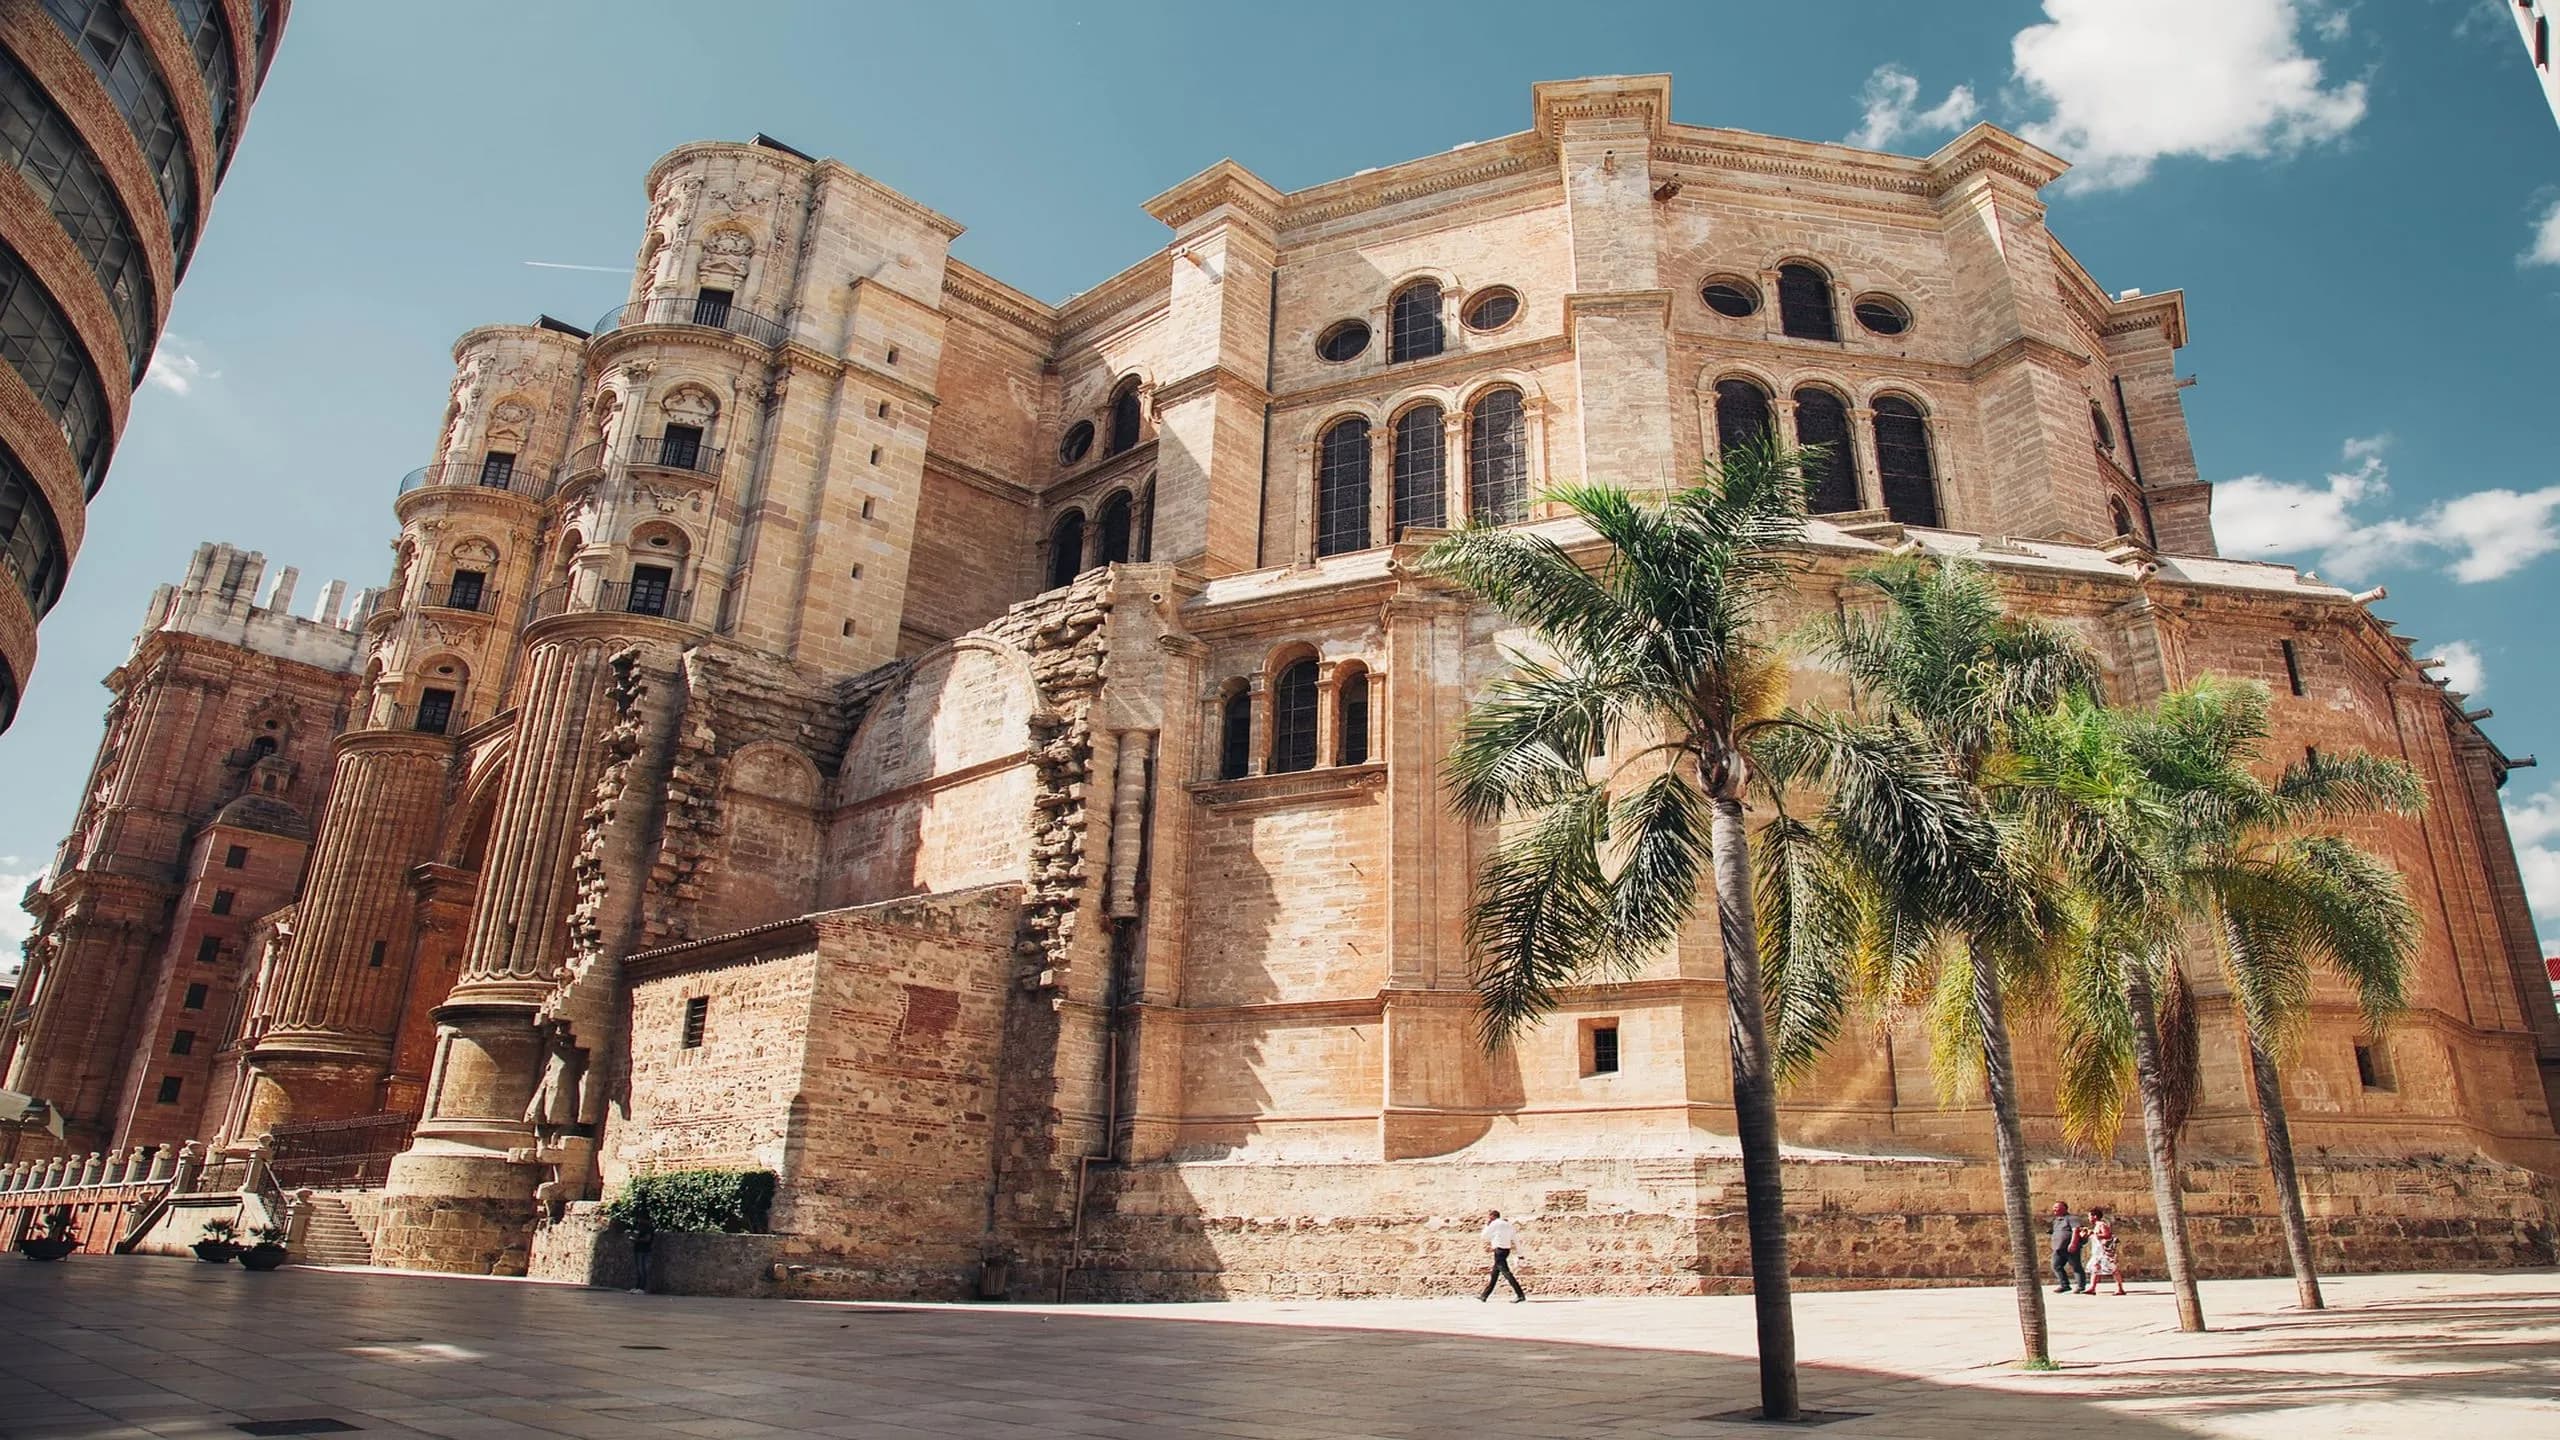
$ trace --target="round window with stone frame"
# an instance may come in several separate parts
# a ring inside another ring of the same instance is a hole
[[[1331,363],[1344,363],[1360,357],[1370,347],[1371,329],[1365,322],[1355,319],[1345,319],[1323,330],[1316,343],[1316,349],[1321,359]]]
[[[1708,280],[1701,286],[1700,297],[1709,309],[1726,318],[1743,319],[1755,315],[1762,306],[1762,296],[1758,286],[1748,279],[1738,276],[1720,276]]]
[[[1090,452],[1096,436],[1096,428],[1090,420],[1077,422],[1066,431],[1059,444],[1058,455],[1062,463],[1073,464],[1081,460]]]
[[[1912,320],[1909,310],[1898,301],[1883,295],[1867,295],[1855,300],[1853,314],[1863,328],[1876,335],[1890,337],[1903,335],[1911,328]]]
[[[1500,330],[1514,321],[1521,311],[1522,301],[1517,291],[1505,286],[1494,286],[1481,291],[1469,298],[1462,313],[1462,321],[1470,331],[1484,332]]]

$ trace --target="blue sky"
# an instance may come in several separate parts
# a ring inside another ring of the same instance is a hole
[[[2431,650],[2453,644],[2507,751],[2551,758],[2507,786],[2546,934],[2560,937],[2560,696],[2549,637],[2560,596],[2560,481],[2549,456],[2553,330],[2560,321],[2560,137],[2501,0],[2011,0],[1577,5],[1567,26],[1551,4],[723,4],[302,0],[123,440],[16,727],[0,738],[1,941],[24,932],[13,898],[66,827],[98,735],[102,676],[123,657],[152,586],[178,577],[198,540],[225,539],[301,568],[304,607],[327,577],[373,585],[387,574],[393,483],[431,451],[457,333],[546,311],[582,324],[621,301],[639,230],[647,164],[681,141],[770,134],[868,173],[969,225],[956,253],[1046,299],[1081,290],[1162,244],[1142,200],[1224,155],[1288,189],[1526,128],[1536,79],[1668,70],[1678,120],[1923,153],[1974,117],[2017,128],[2082,164],[2052,195],[2052,226],[2106,287],[2188,293],[2187,406],[2204,474],[2223,483],[2224,544],[2392,590],[2384,609]]]

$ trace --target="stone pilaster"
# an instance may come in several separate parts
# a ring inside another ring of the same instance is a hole
[[[1259,563],[1258,494],[1261,483],[1279,192],[1231,161],[1223,161],[1149,202],[1149,212],[1175,230],[1166,322],[1168,336],[1153,394],[1158,450],[1153,557],[1208,576],[1252,569]]]

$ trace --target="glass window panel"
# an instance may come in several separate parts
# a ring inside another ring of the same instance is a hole
[[[1446,525],[1445,442],[1445,414],[1438,405],[1420,405],[1401,414],[1395,424],[1393,464],[1394,535],[1400,536],[1409,528],[1440,528]]]
[[[1316,503],[1316,555],[1325,556],[1364,549],[1369,545],[1369,471],[1371,452],[1368,421],[1355,418],[1341,421],[1329,428],[1321,438]]]

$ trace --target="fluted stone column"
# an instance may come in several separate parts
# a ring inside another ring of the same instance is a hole
[[[548,620],[528,649],[513,763],[496,812],[459,980],[436,1014],[438,1041],[423,1114],[411,1149],[393,1162],[375,1252],[382,1265],[482,1273],[522,1273],[535,1209],[533,1191],[547,1173],[532,1161],[533,1133],[524,1116],[544,1060],[535,1012],[562,974],[571,949],[568,921],[576,897],[571,870],[603,763],[602,741],[614,718],[609,660],[647,620],[588,612]]]
[[[252,1134],[285,1122],[351,1118],[373,1112],[396,1035],[399,1005],[416,930],[410,872],[426,858],[438,832],[451,743],[439,735],[385,730],[352,732],[340,739],[330,802],[312,852],[311,877],[297,911],[297,930],[274,991],[273,1022],[253,1050]]]

